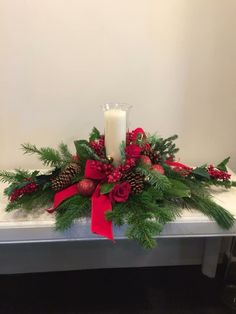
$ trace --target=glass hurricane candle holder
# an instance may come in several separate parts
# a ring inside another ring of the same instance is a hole
[[[106,154],[107,158],[112,158],[114,165],[118,165],[121,160],[121,147],[122,143],[126,143],[126,134],[128,126],[127,124],[128,118],[128,113],[131,107],[130,105],[124,104],[106,104],[102,106],[104,113],[104,124],[105,144]]]

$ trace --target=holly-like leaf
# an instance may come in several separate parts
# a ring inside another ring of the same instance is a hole
[[[108,194],[113,188],[115,184],[113,183],[106,183],[102,184],[100,191],[101,194]]]
[[[226,166],[228,163],[230,159],[230,157],[228,157],[221,162],[221,163],[216,166],[217,169],[222,171],[226,171],[227,173],[227,167]]]
[[[89,141],[93,141],[100,138],[101,135],[99,131],[95,126],[92,130],[92,132],[91,132],[89,137]]]
[[[197,175],[195,176],[199,176],[206,179],[210,179],[210,176],[205,165],[204,166],[198,167],[196,167],[196,168],[192,170],[192,174]]]
[[[89,148],[89,144],[88,141],[84,140],[76,140],[78,141],[74,141],[74,143],[76,150],[77,154],[79,157],[80,161],[86,160],[91,158],[89,157],[91,157],[86,148],[87,145]]]

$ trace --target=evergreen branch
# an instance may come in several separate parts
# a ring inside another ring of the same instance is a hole
[[[113,206],[112,211],[107,211],[106,214],[106,218],[108,221],[112,221],[115,225],[120,226],[124,224],[125,224],[127,212],[127,204],[125,203],[114,203]]]
[[[156,171],[151,170],[145,166],[139,165],[135,170],[144,176],[147,183],[148,183],[152,186],[159,191],[164,192],[165,192],[170,189],[171,185],[167,177],[161,174]]]
[[[174,205],[174,201],[166,201],[161,205],[158,204],[157,207],[158,207],[156,211],[154,211],[154,215],[157,220],[163,225],[176,219],[176,218],[181,216],[182,210],[178,201]]]
[[[64,163],[58,151],[52,148],[47,147],[38,149],[36,146],[28,143],[24,144],[22,144],[22,149],[23,149],[25,154],[34,154],[38,155],[39,159],[43,162],[43,164],[47,166],[60,167],[64,165]]]
[[[100,138],[101,136],[100,132],[99,131],[96,127],[93,127],[92,131],[89,136],[89,141],[93,141]]]
[[[15,172],[12,172],[3,170],[1,171],[0,172],[0,181],[4,183],[15,183],[16,181],[15,174],[16,176]]]
[[[186,199],[186,202],[191,206],[202,212],[202,213],[210,218],[213,218],[218,224],[220,226],[225,229],[228,229],[233,226],[233,225],[235,221],[234,216],[229,212],[219,205],[217,204],[209,198],[200,197],[195,195],[190,199]]]
[[[56,218],[56,230],[63,231],[69,228],[75,219],[82,217],[88,216],[90,211],[90,199],[77,194],[73,196],[66,200],[57,207]]]
[[[83,148],[87,153],[89,157],[89,159],[91,159],[99,161],[104,163],[108,163],[109,161],[106,159],[104,159],[98,156],[95,152],[91,147],[84,143],[85,144],[80,144],[81,148]]]
[[[153,143],[152,146],[153,150],[159,152],[162,159],[162,161],[164,161],[168,158],[170,157],[174,157],[175,155],[179,150],[173,142],[174,141],[178,138],[177,134],[172,136],[165,139],[156,137],[156,139],[152,137],[151,139]]]
[[[22,180],[31,178],[32,175],[36,173],[36,172],[31,173],[30,171],[21,169],[16,169],[13,171],[6,171],[4,170],[0,171],[0,181],[4,183],[18,183],[22,182]]]
[[[62,143],[59,144],[58,148],[62,158],[63,159],[65,163],[70,163],[72,159],[72,155],[69,150],[68,145],[62,142]]]
[[[42,208],[45,206],[49,206],[50,202],[51,204],[53,200],[54,193],[52,190],[48,189],[44,190],[39,190],[31,194],[26,194],[20,197],[20,198],[13,202],[9,202],[6,208],[6,211],[11,211],[17,209],[31,210],[36,209]]]
[[[152,220],[147,217],[147,213],[146,213],[141,210],[136,210],[136,212],[132,213],[128,218],[128,228],[126,234],[129,239],[133,239],[135,240],[145,248],[147,249],[154,248],[156,245],[156,240],[153,238],[162,231],[163,225],[161,224],[157,221]]]

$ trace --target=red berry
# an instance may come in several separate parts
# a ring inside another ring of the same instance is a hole
[[[164,175],[164,170],[162,166],[158,164],[154,164],[151,169],[160,173],[163,175]]]

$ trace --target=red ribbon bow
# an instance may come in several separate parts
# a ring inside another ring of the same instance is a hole
[[[100,193],[101,185],[99,183],[96,189],[92,196],[91,201],[91,230],[92,232],[103,236],[109,239],[113,240],[115,238],[113,237],[112,222],[111,221],[107,221],[105,217],[106,212],[112,210],[112,204],[110,199],[108,195]],[[47,210],[49,213],[53,213],[59,205],[62,202],[66,199],[78,193],[77,184],[70,185],[71,186],[56,193],[54,197],[54,203],[53,207]],[[92,160],[87,160],[85,168],[85,177],[90,179],[99,180],[101,181],[105,179],[105,174],[97,170],[94,166]]]

